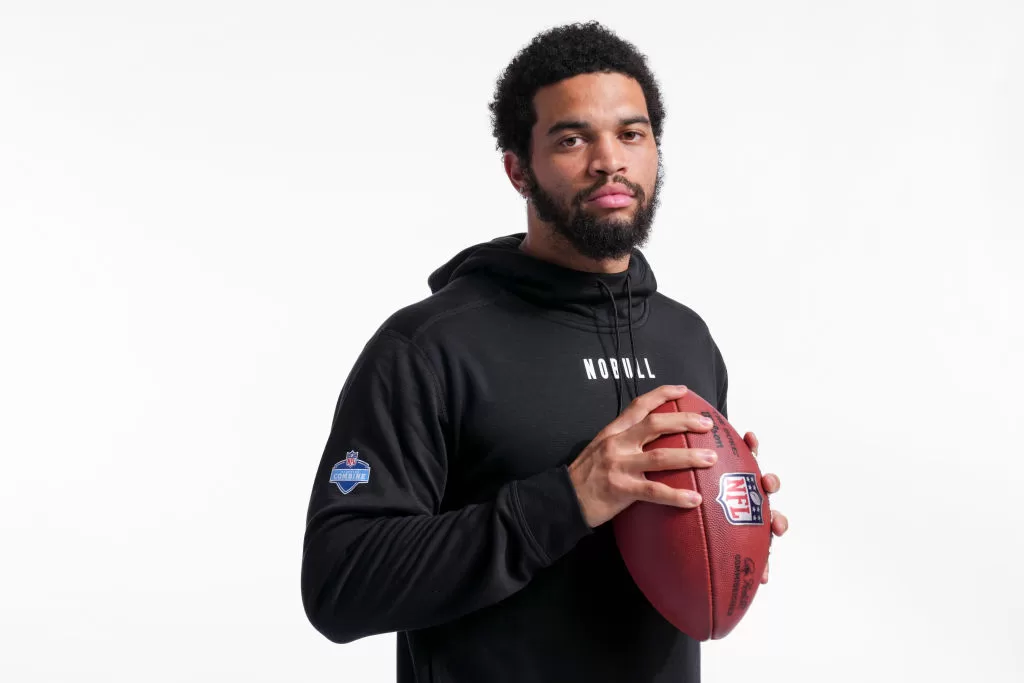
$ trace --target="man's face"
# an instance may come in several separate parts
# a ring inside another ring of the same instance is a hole
[[[540,89],[533,98],[537,121],[532,131],[530,167],[523,169],[529,195],[539,218],[548,223],[583,255],[595,259],[620,258],[647,241],[657,204],[662,177],[659,159],[642,89],[633,78],[617,73],[594,73],[579,75]],[[594,198],[594,193],[609,189],[616,184],[627,193]]]

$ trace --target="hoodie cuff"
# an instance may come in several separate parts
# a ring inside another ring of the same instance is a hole
[[[513,483],[513,489],[526,534],[546,564],[551,564],[570,550],[583,538],[593,531],[586,522],[566,466],[561,466]]]

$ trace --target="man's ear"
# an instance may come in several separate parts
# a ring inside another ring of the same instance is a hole
[[[524,196],[528,196],[526,171],[515,152],[507,151],[503,152],[503,162],[506,173],[511,183],[517,192]]]

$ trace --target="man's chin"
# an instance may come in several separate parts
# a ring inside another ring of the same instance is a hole
[[[634,224],[636,213],[636,208],[607,209],[597,208],[595,209],[585,208],[581,209],[582,214],[585,215],[596,225],[603,228],[616,226],[620,227]]]
[[[592,216],[599,217],[628,217],[631,219],[636,213],[639,207],[634,203],[625,207],[606,208],[587,202],[580,206],[580,210]]]
[[[591,258],[600,259],[621,258],[646,241],[646,235],[637,234],[637,230],[628,222],[596,222],[591,224],[589,228],[581,231],[563,226],[556,226],[555,232],[583,255]]]

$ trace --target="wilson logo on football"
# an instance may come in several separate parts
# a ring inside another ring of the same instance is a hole
[[[763,499],[758,489],[755,474],[749,473],[726,473],[721,476],[719,494],[716,500],[722,508],[729,523],[736,525],[759,525],[763,523],[762,507]]]

